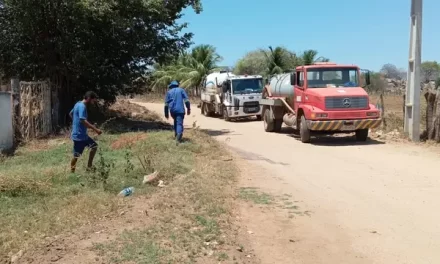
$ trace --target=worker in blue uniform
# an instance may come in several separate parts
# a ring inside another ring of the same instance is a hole
[[[189,116],[191,112],[189,99],[184,89],[180,87],[178,81],[172,81],[168,87],[169,89],[166,95],[165,100],[165,105],[164,110],[165,116],[168,120],[170,114],[174,121],[174,135],[178,144],[181,142],[183,134],[183,123],[185,115],[185,105],[186,107],[186,112]]]

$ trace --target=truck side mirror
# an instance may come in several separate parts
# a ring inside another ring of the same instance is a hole
[[[231,84],[230,80],[226,80],[228,81],[224,81],[222,85],[223,93],[225,93],[229,91],[230,84]]]
[[[222,87],[223,89],[223,93],[226,93],[228,90],[227,84],[226,86],[225,83]]]
[[[216,76],[215,81],[217,83],[215,83],[218,88],[219,88],[223,85],[221,84],[220,83],[219,85],[218,80]]]
[[[291,73],[290,76],[290,81],[291,85],[296,85],[296,73]]]
[[[371,84],[370,74],[369,70],[368,73],[367,71],[365,76],[366,84],[367,86]]]
[[[369,85],[371,84],[371,74],[369,70],[360,70],[364,73],[365,83],[363,86],[364,88]]]

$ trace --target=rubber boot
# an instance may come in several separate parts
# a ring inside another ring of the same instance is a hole
[[[182,143],[182,134],[177,134],[176,139],[176,145],[179,145],[177,144]]]

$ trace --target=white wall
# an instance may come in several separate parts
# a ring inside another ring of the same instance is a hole
[[[13,134],[12,113],[12,106],[11,93],[5,92],[0,92],[0,149],[9,149],[13,147]]]

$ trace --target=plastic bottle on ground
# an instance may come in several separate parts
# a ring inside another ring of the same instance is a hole
[[[129,187],[124,189],[119,193],[119,197],[120,196],[126,197],[132,195],[134,192],[134,187]]]

